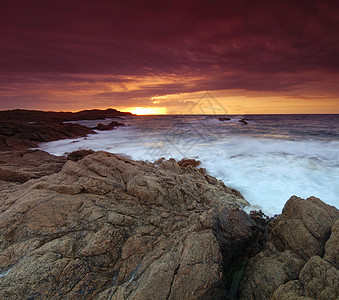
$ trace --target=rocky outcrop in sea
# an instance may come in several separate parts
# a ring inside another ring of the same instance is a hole
[[[55,157],[41,151],[28,151],[7,164],[17,163],[17,172],[30,172],[25,160],[29,158],[31,171],[37,170],[32,178],[20,181],[2,178],[0,184],[0,299],[9,299],[336,299],[338,295],[338,210],[313,197],[305,200],[293,196],[287,203],[281,215],[274,218],[268,218],[259,212],[245,213],[242,209],[247,203],[240,192],[227,187],[220,181],[206,174],[205,169],[198,169],[198,162],[193,160],[180,161],[160,159],[154,163],[136,161],[110,153],[85,151],[65,158]]]
[[[192,300],[211,299],[270,299],[274,300],[295,299],[339,299],[339,210],[314,197],[303,199],[293,196],[287,202],[281,214],[271,218],[256,210],[248,214],[242,210],[248,204],[240,192],[228,187],[199,167],[199,160],[185,159],[180,161],[160,159],[154,163],[138,161],[102,151],[78,150],[60,158],[39,150],[29,150],[40,142],[86,135],[93,132],[90,128],[74,124],[61,123],[66,119],[116,117],[122,114],[114,110],[73,113],[36,112],[16,110],[0,114],[3,118],[0,124],[0,299],[162,299],[188,299]],[[12,117],[22,117],[14,122]]]

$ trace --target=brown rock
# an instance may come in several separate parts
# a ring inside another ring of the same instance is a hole
[[[67,155],[67,159],[76,162],[79,160],[80,160],[88,155],[92,154],[95,152],[92,150],[77,150],[72,152]]]
[[[199,166],[201,163],[200,161],[193,159],[183,159],[179,161],[178,160],[178,164],[181,168],[182,167],[186,168],[190,166],[195,167]]]
[[[337,292],[339,288],[338,284],[339,272],[336,264],[338,257],[338,221],[339,213],[336,208],[328,205],[315,197],[311,197],[306,200],[293,196],[285,205],[281,215],[271,221],[273,226],[269,226],[268,240],[265,249],[250,259],[243,278],[240,284],[240,299],[272,299],[276,300],[291,299],[324,299],[335,300],[338,296]],[[324,259],[317,255],[323,256],[325,251]]]
[[[220,181],[204,175],[191,166],[187,168],[180,167],[175,160],[163,161],[158,165],[135,161],[105,152],[98,152],[86,156],[75,162],[68,159],[60,172],[34,179],[22,184],[4,185],[0,192],[0,299],[98,299],[198,299],[221,299],[228,292],[223,279],[232,268],[233,260],[244,253],[236,253],[247,246],[254,238],[252,233],[253,221],[239,209],[247,203],[240,193],[228,188]],[[233,250],[228,252],[221,250],[221,240]],[[222,233],[218,235],[218,228],[222,228]]]
[[[306,297],[303,285],[298,281],[300,280],[293,280],[291,281],[290,281],[285,284],[280,285],[276,291],[274,293],[271,299],[272,300],[288,300],[292,299],[305,300],[310,300],[310,298]]]
[[[331,233],[330,237],[326,243],[325,246],[325,253],[324,258],[327,260],[338,269],[339,269],[339,220],[337,220],[333,225],[331,229]]]
[[[21,151],[12,151],[0,152],[0,180],[5,181],[23,183],[31,179],[35,178],[39,178],[43,176],[49,175],[60,171],[64,164],[66,159],[62,157],[57,157],[49,154],[43,151],[37,150],[23,150]]]
[[[277,288],[281,285],[290,280],[294,280],[298,278],[299,273],[305,262],[295,254],[287,249],[283,252],[279,252],[270,245],[268,245],[265,251],[260,253],[250,260],[249,264],[245,270],[245,274],[240,286],[240,299],[270,299]]]
[[[289,249],[302,256],[310,257],[316,255],[323,255],[324,251],[324,245],[330,235],[331,226],[339,217],[339,211],[334,207],[329,206],[317,198],[311,197],[306,200],[293,196],[285,205],[281,216],[273,231],[276,238],[275,243],[279,249]]]
[[[10,121],[4,122],[0,121],[0,136],[2,136],[0,146],[1,146],[0,150],[21,150],[37,146],[41,142],[47,142],[61,139],[74,138],[88,135],[86,134],[95,133],[92,129],[80,125],[68,123],[62,124],[64,123],[27,123],[20,121]]]
[[[318,256],[313,256],[305,265],[301,271],[299,277],[300,277],[299,281],[303,286],[307,297],[321,300],[334,299],[338,299],[339,295],[339,270],[333,266],[328,262]]]
[[[77,124],[67,123],[62,123],[66,121],[89,120],[111,118],[118,118],[122,116],[131,116],[131,114],[120,112],[114,109],[100,110],[86,110],[75,113],[67,112],[50,112],[42,111],[22,110],[0,111],[0,150],[23,150],[29,148],[36,147],[41,142],[47,142],[62,139],[81,137],[91,133],[96,133],[91,129]],[[112,121],[109,125],[99,124],[99,130],[109,130],[124,124]]]

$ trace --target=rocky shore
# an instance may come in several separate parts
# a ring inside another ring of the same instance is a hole
[[[245,213],[242,209],[248,204],[241,193],[224,185],[221,181],[207,175],[196,160],[184,160],[180,161],[160,159],[153,163],[133,160],[106,152],[78,151],[65,157],[57,157],[38,150],[30,150],[23,146],[15,151],[9,146],[0,153],[0,299],[200,299],[337,299],[339,287],[339,210],[313,197],[303,199],[293,196],[287,202],[281,214],[270,219],[260,212]]]
[[[110,118],[119,118],[123,116],[131,116],[131,114],[118,111],[114,109],[109,109],[105,110],[86,110],[74,113],[70,112],[53,112],[22,110],[18,110],[0,111],[0,151],[10,150],[15,151],[35,147],[40,143],[69,138],[82,137],[88,134],[94,134],[93,129],[76,124],[68,123],[63,123],[66,121],[91,120]],[[107,126],[100,124],[98,130],[110,130],[123,124],[113,121]]]

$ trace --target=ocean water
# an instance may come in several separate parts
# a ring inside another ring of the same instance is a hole
[[[40,149],[55,155],[61,155],[79,149],[103,150],[128,156],[134,159],[154,161],[160,157],[180,159],[184,157],[198,159],[209,174],[222,180],[227,186],[238,189],[251,204],[249,208],[262,209],[266,214],[271,215],[280,213],[286,201],[293,195],[305,198],[311,196],[319,197],[328,204],[339,207],[339,115],[228,115],[232,120],[222,122],[218,120],[219,116],[203,115],[175,115],[171,116],[138,116],[125,118],[120,121],[128,125],[111,131],[102,131],[84,138],[63,140],[40,144]],[[76,122],[94,128],[99,122],[110,123],[110,119],[91,121],[85,120]],[[249,125],[239,123],[239,118],[245,118]]]

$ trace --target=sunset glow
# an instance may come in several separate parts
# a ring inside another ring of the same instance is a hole
[[[166,114],[166,108],[164,107],[132,107],[125,110],[131,112],[132,114],[139,115],[157,115]]]
[[[39,9],[29,1],[9,1],[1,8],[0,29],[1,42],[0,77],[0,110],[21,108],[25,109],[78,111],[83,109],[112,107],[139,115],[152,114],[188,114],[189,110],[207,91],[214,97],[231,113],[257,114],[316,113],[339,113],[339,65],[338,55],[339,31],[339,2],[314,0],[304,1],[205,1],[201,0],[184,2],[174,0],[163,3],[151,0],[146,5],[139,1],[114,2],[70,1],[40,1]]]

